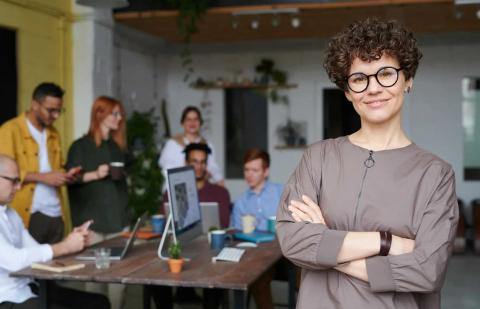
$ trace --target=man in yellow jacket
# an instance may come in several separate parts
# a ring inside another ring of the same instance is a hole
[[[10,156],[18,163],[20,169],[21,187],[11,205],[20,215],[32,236],[40,243],[47,243],[52,244],[60,241],[63,237],[65,226],[64,218],[69,220],[69,213],[66,202],[61,192],[62,186],[75,180],[76,175],[80,172],[80,168],[76,167],[66,172],[62,169],[63,165],[59,134],[52,125],[62,112],[63,98],[64,91],[58,86],[52,83],[41,83],[34,89],[30,110],[4,123],[0,130],[0,153]]]

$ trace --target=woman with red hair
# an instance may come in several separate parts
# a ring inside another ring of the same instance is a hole
[[[130,217],[126,179],[123,175],[112,177],[109,166],[113,162],[125,163],[126,155],[125,111],[121,103],[113,98],[102,96],[96,99],[92,107],[90,125],[88,133],[74,142],[70,147],[66,166],[81,166],[82,170],[77,182],[68,187],[73,224],[77,226],[81,222],[92,219],[93,243],[101,241],[116,236],[128,226]],[[121,300],[123,287],[109,285],[109,296],[113,308],[119,308],[114,304]],[[88,290],[98,290],[93,287]]]

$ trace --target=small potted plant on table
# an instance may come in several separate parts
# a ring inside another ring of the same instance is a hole
[[[182,270],[183,265],[184,261],[182,257],[181,256],[181,246],[179,242],[177,241],[172,241],[168,249],[169,257],[168,263],[170,271],[173,273],[180,273]]]

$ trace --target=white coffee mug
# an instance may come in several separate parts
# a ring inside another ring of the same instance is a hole
[[[256,225],[256,220],[255,216],[251,215],[246,215],[242,216],[242,229],[243,233],[248,234],[254,232]]]

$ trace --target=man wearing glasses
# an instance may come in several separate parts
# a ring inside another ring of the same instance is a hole
[[[64,232],[64,218],[70,214],[59,190],[65,184],[74,181],[79,170],[78,166],[66,172],[62,168],[62,155],[60,145],[60,137],[56,129],[52,126],[63,111],[63,104],[62,99],[64,92],[58,85],[51,83],[41,83],[34,89],[30,110],[6,122],[0,129],[0,154],[8,155],[18,162],[20,170],[20,180],[21,188],[14,199],[11,205],[20,215],[31,234],[37,242],[52,244],[62,240]]]
[[[21,182],[17,165],[13,159],[0,153],[0,278],[0,309],[18,309],[39,308],[40,302],[37,297],[39,287],[30,279],[9,277],[10,273],[29,266],[36,262],[46,262],[56,257],[81,251],[88,243],[89,228],[84,224],[76,228],[63,240],[52,245],[46,244],[40,245],[35,241],[24,227],[23,223],[15,210],[11,209],[8,205],[14,198]],[[105,296],[66,288],[49,282],[47,300],[56,308],[81,308],[110,309],[109,301]]]

